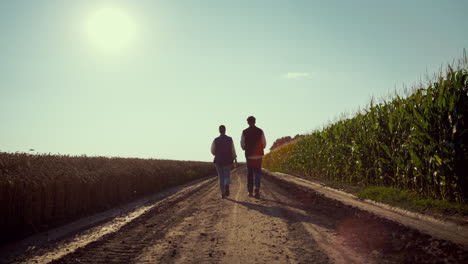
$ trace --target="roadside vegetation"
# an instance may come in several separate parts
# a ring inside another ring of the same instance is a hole
[[[401,198],[408,207],[422,211],[431,208],[450,213],[467,214],[468,189],[468,59],[465,53],[456,66],[448,66],[445,72],[441,72],[425,84],[418,85],[404,96],[396,94],[393,98],[376,103],[373,99],[367,108],[356,113],[353,117],[340,120],[312,133],[277,148],[267,154],[264,160],[264,167],[272,170],[298,174],[305,178],[321,180],[338,184],[361,186],[364,191],[358,196],[388,203]]]
[[[50,228],[92,213],[98,212],[152,193],[156,192],[200,178],[214,174],[215,170],[212,163],[203,162],[123,158],[92,157],[80,156],[34,155],[22,153],[0,153],[0,234],[0,244],[23,236]]]
[[[368,199],[394,206],[413,211],[439,215],[442,214],[449,214],[468,215],[468,205],[466,204],[451,202],[444,200],[429,198],[424,197],[414,191],[397,189],[398,188],[380,186],[368,187],[355,195],[362,199]]]

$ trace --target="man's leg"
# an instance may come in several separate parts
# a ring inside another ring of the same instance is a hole
[[[261,172],[261,167],[262,159],[257,159],[256,162],[254,170],[255,178],[255,197],[258,198],[260,197],[261,176],[262,170]]]
[[[260,190],[261,180],[261,176],[262,172],[260,168],[255,168],[255,188],[258,190]]]
[[[225,188],[224,190],[225,196],[229,196],[230,192],[229,190],[230,178],[230,174],[231,166],[225,166],[224,169],[224,184]]]
[[[253,190],[253,169],[248,163],[247,168],[247,185],[248,191],[250,196],[252,196]],[[249,161],[246,162],[249,163]]]
[[[222,195],[222,198],[224,198],[224,171],[222,166],[216,165],[216,169],[218,174],[220,190]]]

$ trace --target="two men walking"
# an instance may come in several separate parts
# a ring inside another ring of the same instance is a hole
[[[250,198],[253,196],[254,186],[255,184],[255,197],[260,198],[261,167],[264,151],[263,151],[266,146],[266,140],[262,129],[255,126],[256,120],[254,116],[249,116],[247,120],[249,127],[242,132],[241,141],[241,146],[245,153],[247,164],[247,187]],[[230,173],[232,166],[237,164],[236,154],[232,138],[225,135],[226,129],[222,124],[219,128],[220,136],[214,140],[211,147],[211,151],[215,158],[214,162],[218,173],[222,199],[229,195]]]

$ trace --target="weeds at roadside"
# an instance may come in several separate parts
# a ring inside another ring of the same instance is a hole
[[[409,210],[422,213],[437,214],[452,215],[457,214],[463,216],[468,216],[468,205],[449,201],[429,198],[424,197],[413,191],[407,190],[403,190],[391,187],[377,186],[369,187],[355,195],[361,199],[367,199],[379,202]]]

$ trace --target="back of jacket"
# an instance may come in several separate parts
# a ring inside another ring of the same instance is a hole
[[[234,160],[232,147],[233,145],[233,141],[231,137],[225,135],[221,135],[215,139],[215,158],[214,162],[219,165],[229,165],[233,164],[233,160]]]
[[[255,126],[251,126],[243,131],[243,135],[245,140],[245,155],[246,157],[253,156],[263,156],[264,154],[263,148],[261,140],[263,133],[262,129],[259,128]]]

